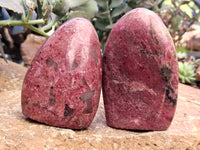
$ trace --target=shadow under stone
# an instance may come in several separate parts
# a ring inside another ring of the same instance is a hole
[[[153,130],[143,130],[129,129],[125,129],[112,127],[108,125],[107,126],[113,129],[119,130],[132,132],[140,134],[143,133],[147,133],[155,131]]]
[[[31,124],[39,125],[43,125],[49,127],[53,127],[63,129],[68,129],[72,130],[76,132],[79,132],[87,130],[87,128],[83,129],[74,129],[62,127],[55,126],[43,123],[44,122],[40,122],[32,119],[31,118],[23,117],[24,120]]]

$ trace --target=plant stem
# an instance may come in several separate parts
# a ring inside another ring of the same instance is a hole
[[[32,12],[31,11],[33,10],[29,10],[26,20],[26,23],[28,23],[30,19]]]
[[[37,33],[46,37],[49,37],[49,35],[43,31],[31,25],[30,25],[26,26],[26,27]]]
[[[41,28],[42,31],[46,31],[52,28],[52,27],[55,22],[55,20],[53,20],[48,24],[46,25]]]
[[[107,0],[106,5],[106,9],[109,11],[108,16],[110,26],[112,24],[113,24],[111,15],[110,14],[109,5]]]
[[[6,20],[0,21],[0,26],[20,26],[31,25],[40,24],[44,23],[44,20],[43,19],[39,19],[37,20],[31,20],[28,22],[13,20]]]

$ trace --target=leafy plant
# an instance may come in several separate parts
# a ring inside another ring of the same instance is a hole
[[[0,3],[0,9],[2,8],[6,12],[8,17],[5,17],[5,13],[0,12],[0,27],[4,26],[9,28],[13,26],[21,26],[25,27],[21,29],[27,30],[28,29],[33,31],[34,32],[44,36],[49,37],[55,30],[60,25],[67,20],[76,17],[81,17],[86,18],[90,20],[94,17],[98,10],[97,2],[94,0],[8,0],[10,1],[5,0],[1,0]],[[3,46],[0,50],[0,53],[4,56],[3,50]],[[6,8],[11,16],[11,18],[7,13]],[[0,43],[2,45],[1,40]],[[12,34],[11,31],[10,34]]]
[[[65,21],[74,17],[83,17],[89,19],[93,18],[98,11],[98,9],[97,4],[95,0],[82,0],[78,1],[70,0],[10,0],[9,2],[6,0],[1,0],[0,2],[0,6],[6,8],[15,12],[21,15],[21,20],[17,20],[12,19],[1,21],[0,22],[0,26],[10,26],[10,25],[14,26],[16,25],[25,26],[26,30],[28,28],[41,35],[48,37],[51,35],[47,33],[52,27],[56,27],[61,24]],[[34,12],[37,14],[37,18],[33,19],[35,20],[30,20],[31,16]]]
[[[195,77],[195,70],[194,65],[187,62],[180,62],[178,63],[179,69],[179,78],[182,83],[194,84],[195,80],[196,80]]]
[[[196,65],[200,66],[200,59],[198,59],[195,61],[195,65]]]
[[[177,52],[177,55],[178,59],[183,59],[187,57],[187,54],[184,52]]]
[[[199,8],[200,8],[200,4],[195,0],[164,0],[162,3],[161,8],[159,12],[159,14],[163,20],[166,26],[168,27],[174,41],[176,45],[180,45],[180,40],[181,40],[184,33],[189,30],[192,25],[197,21],[199,20],[200,13]]]
[[[180,47],[176,47],[176,51],[179,52],[190,52],[190,50],[186,48],[182,47],[178,46]]]

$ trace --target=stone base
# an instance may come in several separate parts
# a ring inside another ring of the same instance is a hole
[[[25,74],[27,70],[28,69],[20,65],[17,65],[17,64],[10,61],[9,60],[7,64],[3,59],[0,58],[0,92],[14,90],[20,90],[22,86],[22,82]]]
[[[48,149],[98,149],[102,150],[119,149],[140,149],[138,150],[147,149],[159,150],[163,149],[167,150],[169,149],[186,150],[200,150],[200,90],[179,83],[179,92],[177,108],[175,117],[169,129],[165,131],[143,132],[116,129],[108,127],[106,123],[102,98],[100,103],[99,108],[94,120],[91,125],[87,130],[73,130],[48,126],[25,118],[21,112],[21,88],[15,89],[8,89],[5,91],[0,91],[0,149],[6,150],[9,149],[35,149],[39,150]],[[21,66],[14,64],[14,67],[10,70],[16,69]],[[0,65],[0,75],[2,71],[2,65]],[[18,80],[22,82],[23,77]],[[0,82],[0,87],[2,87],[2,82]],[[17,71],[18,73],[23,71]],[[4,80],[2,77],[0,80]]]

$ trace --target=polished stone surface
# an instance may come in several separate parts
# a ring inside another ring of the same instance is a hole
[[[92,24],[87,19],[76,18],[64,23],[45,43],[38,52],[33,60],[24,80],[22,91],[22,111],[24,115],[34,120],[55,126],[76,129],[85,129],[90,125],[96,113],[99,103],[101,87],[101,67],[101,54],[100,45],[97,34]]]
[[[176,51],[168,30],[164,25],[161,19],[153,12],[143,8],[139,8],[131,11],[124,15],[114,26],[108,38],[103,57],[103,92],[107,124],[112,127],[125,129],[144,130],[166,130],[169,126],[173,118],[176,107],[178,90],[178,66],[176,54]]]

